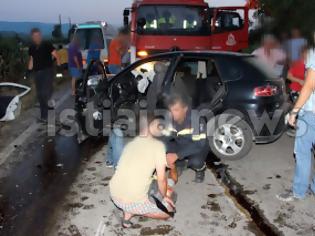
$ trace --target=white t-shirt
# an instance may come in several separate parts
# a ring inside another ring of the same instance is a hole
[[[284,51],[280,49],[272,49],[269,56],[266,54],[264,48],[263,47],[256,49],[253,53],[253,55],[257,56],[261,61],[269,66],[274,72],[277,76],[281,77],[283,72],[283,67],[284,69],[283,62],[285,61],[286,57],[286,55]]]

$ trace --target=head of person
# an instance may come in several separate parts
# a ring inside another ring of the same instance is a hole
[[[173,94],[168,100],[167,104],[170,112],[174,121],[178,123],[182,123],[185,121],[189,108],[189,104],[183,97],[183,96],[177,94]]]
[[[301,33],[299,29],[297,28],[293,28],[291,31],[291,36],[293,39],[300,38],[301,37]]]
[[[263,38],[262,43],[262,47],[267,50],[269,50],[274,49],[277,45],[277,39],[275,38],[276,37],[270,34],[266,35]]]
[[[63,45],[60,44],[58,47],[59,50],[63,49]]]
[[[153,22],[155,18],[153,14],[151,13],[150,13],[146,15],[146,19],[145,17],[147,23],[149,23]]]
[[[31,37],[32,41],[35,45],[39,45],[41,44],[43,39],[42,38],[42,34],[40,30],[41,29],[35,28],[34,27],[31,31]]]
[[[141,136],[156,137],[160,137],[161,135],[162,129],[161,124],[162,124],[160,119],[156,118],[155,118],[152,116],[150,116],[144,115],[140,117],[140,134]]]
[[[130,32],[128,27],[124,27],[120,29],[117,37],[118,40],[125,44],[129,44],[130,38]]]
[[[164,17],[167,22],[169,21],[171,17],[171,13],[169,11],[165,11],[161,14],[163,15],[163,19]]]

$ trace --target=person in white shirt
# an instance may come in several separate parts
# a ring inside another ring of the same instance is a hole
[[[312,171],[312,160],[315,143],[315,50],[314,48],[310,50],[306,65],[307,70],[307,74],[305,82],[300,94],[299,98],[290,114],[289,123],[292,127],[297,127],[297,132],[295,140],[295,146],[294,150],[296,161],[296,167],[292,191],[282,194],[277,196],[279,200],[288,202],[295,200],[301,200],[305,198],[309,190],[315,195],[315,175]]]
[[[261,47],[257,49],[253,52],[253,56],[254,55],[258,58],[265,64],[269,66],[270,68],[279,78],[282,77],[283,73],[284,66],[286,61],[286,55],[284,51],[278,47],[278,43],[276,39],[273,35],[265,35],[263,38]]]

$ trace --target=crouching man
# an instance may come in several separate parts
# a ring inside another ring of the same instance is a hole
[[[163,202],[167,203],[169,209],[175,207],[173,201],[166,195],[167,191],[167,182],[166,169],[167,165],[166,154],[166,149],[163,143],[154,138],[160,135],[159,126],[159,120],[153,120],[148,126],[145,118],[141,118],[140,125],[140,136],[137,137],[125,147],[122,154],[115,173],[110,182],[110,192],[112,200],[116,206],[123,211],[122,227],[127,228],[133,227],[130,220],[134,215],[143,216],[155,219],[168,219],[170,216],[159,209],[156,204],[150,201],[148,195],[150,186],[153,180],[152,175],[156,171],[158,187],[159,191],[163,198]]]
[[[167,105],[172,117],[173,121],[171,126],[167,128],[164,138],[167,148],[167,161],[177,161],[177,169],[182,168],[188,160],[188,167],[194,170],[196,174],[194,182],[201,183],[204,181],[206,168],[205,161],[209,152],[209,146],[207,142],[206,131],[206,123],[197,117],[197,119],[193,119],[192,113],[189,107],[189,103],[181,96],[175,94],[170,97]],[[175,168],[171,168],[171,174],[177,171]]]

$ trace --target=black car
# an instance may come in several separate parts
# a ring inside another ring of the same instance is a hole
[[[90,65],[84,79],[80,82],[76,102],[77,115],[81,129],[81,134],[87,134],[87,126],[97,127],[99,134],[103,131],[108,129],[110,125],[118,116],[117,111],[122,108],[130,108],[135,111],[141,110],[144,106],[149,110],[165,107],[165,100],[173,93],[179,93],[189,99],[192,110],[201,112],[204,119],[208,120],[211,127],[208,134],[209,144],[212,151],[217,157],[233,160],[242,158],[248,154],[252,147],[253,143],[271,143],[280,137],[285,129],[284,117],[289,108],[284,80],[278,78],[256,58],[252,55],[222,52],[171,52],[153,56],[136,62],[125,69],[111,79],[106,78],[105,71],[98,65]],[[87,105],[92,102],[95,109],[87,119]],[[106,117],[104,111],[111,111],[111,118]],[[148,102],[144,105],[144,100]]]

